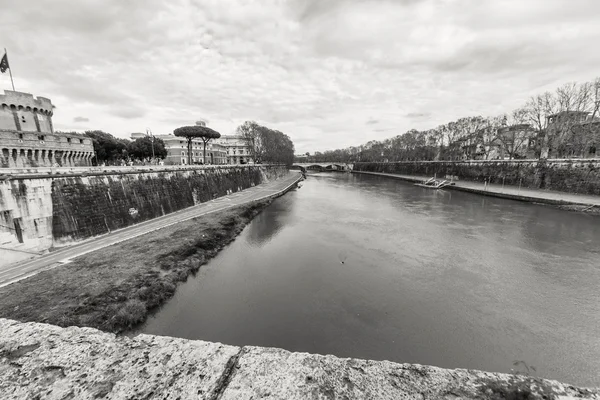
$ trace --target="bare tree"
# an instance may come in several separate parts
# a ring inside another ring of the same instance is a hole
[[[548,116],[556,112],[557,104],[556,98],[551,92],[545,92],[545,93],[531,97],[525,106],[527,122],[531,125],[532,129],[537,133],[537,147],[538,157],[543,158],[548,157],[549,149],[551,145],[551,138],[547,130]]]
[[[254,121],[245,121],[242,125],[238,126],[236,130],[237,134],[239,135],[246,141],[247,145],[251,147],[252,151],[252,157],[255,163],[256,161],[258,164],[263,157],[264,153],[264,143],[262,143],[260,134],[263,127],[258,124]]]

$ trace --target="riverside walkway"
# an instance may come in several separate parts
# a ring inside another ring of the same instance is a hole
[[[301,179],[302,175],[296,172],[290,172],[286,177],[240,191],[169,214],[99,236],[78,243],[49,253],[37,258],[0,267],[0,288],[9,284],[34,275],[40,272],[63,264],[74,258],[157,230],[174,224],[205,215],[264,199],[277,197],[287,192]]]
[[[443,189],[450,189],[503,198],[536,203],[559,205],[574,205],[583,206],[583,209],[588,208],[600,208],[600,196],[578,194],[537,189],[521,188],[510,186],[505,186],[494,184],[487,184],[469,181],[455,181],[455,185],[446,187]],[[405,175],[359,171],[351,171],[354,173],[388,177],[416,183],[424,181],[432,177]]]

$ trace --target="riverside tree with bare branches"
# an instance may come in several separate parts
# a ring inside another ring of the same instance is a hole
[[[592,81],[579,84],[575,83],[564,84],[552,92],[548,91],[531,97],[524,105],[511,112],[494,117],[463,117],[431,129],[419,131],[413,129],[389,139],[378,141],[372,140],[360,146],[323,152],[313,152],[309,158],[311,162],[337,161],[342,162],[373,162],[423,160],[454,160],[468,158],[503,158],[505,153],[510,158],[536,157],[541,159],[551,157],[586,157],[595,156],[600,146],[600,77]]]

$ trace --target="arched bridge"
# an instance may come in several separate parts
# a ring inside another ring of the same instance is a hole
[[[323,162],[321,163],[294,163],[292,166],[293,169],[299,169],[306,173],[307,170],[326,171],[347,171],[352,170],[353,164],[342,163],[338,162]]]

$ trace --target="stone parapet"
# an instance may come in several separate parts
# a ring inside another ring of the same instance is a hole
[[[39,323],[24,323],[0,318],[0,392],[3,400],[34,398],[42,400],[49,399],[258,399],[493,399],[509,398],[520,399],[600,399],[600,389],[580,388],[555,381],[523,376],[459,369],[452,370],[414,364],[403,364],[300,353],[272,348],[230,346],[217,343],[147,335],[133,337],[117,336],[89,328],[65,328]]]
[[[52,115],[53,111],[53,106],[50,99],[38,96],[36,99],[32,94],[28,93],[14,91],[4,90],[4,94],[0,96],[0,105],[5,105],[9,107],[13,106],[17,108],[20,107],[40,110]]]

